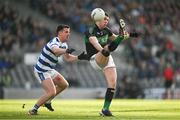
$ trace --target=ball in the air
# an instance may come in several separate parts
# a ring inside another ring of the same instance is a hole
[[[91,13],[91,18],[95,21],[100,21],[104,19],[105,15],[105,13],[103,9],[99,8],[95,8]]]

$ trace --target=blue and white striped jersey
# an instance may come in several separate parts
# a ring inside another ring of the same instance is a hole
[[[45,72],[54,68],[56,65],[58,61],[58,57],[60,56],[55,56],[55,55],[52,50],[53,46],[59,46],[57,47],[67,49],[68,47],[67,43],[65,41],[64,43],[60,42],[59,38],[57,37],[55,37],[47,43],[43,48],[40,55],[34,68],[36,70],[34,71],[41,72]]]

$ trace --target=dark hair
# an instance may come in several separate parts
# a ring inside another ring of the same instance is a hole
[[[105,16],[109,17],[109,15],[106,11],[105,14]]]
[[[70,28],[70,26],[63,24],[61,24],[57,26],[56,33],[59,34],[57,33],[65,28]]]

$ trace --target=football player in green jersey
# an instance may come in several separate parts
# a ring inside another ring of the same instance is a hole
[[[86,30],[84,39],[86,48],[86,56],[82,54],[82,58],[80,57],[79,59],[84,59],[90,60],[90,62],[93,68],[101,70],[104,74],[106,79],[107,85],[107,89],[106,91],[104,104],[102,109],[100,113],[103,116],[113,116],[110,110],[109,109],[111,102],[112,101],[116,86],[117,76],[116,67],[112,57],[110,53],[114,51],[118,46],[121,42],[130,37],[136,37],[136,34],[130,33],[132,34],[130,34],[124,30],[125,24],[123,20],[121,18],[120,25],[121,35],[115,35],[107,26],[110,18],[108,14],[106,13],[105,12],[105,17],[101,20],[95,21],[94,19],[94,26],[90,27]]]

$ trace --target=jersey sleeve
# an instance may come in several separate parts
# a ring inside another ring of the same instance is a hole
[[[90,27],[89,29],[84,32],[86,33],[84,33],[87,38],[92,37],[90,36],[95,36],[95,34],[93,28],[94,27]]]
[[[59,47],[59,43],[56,39],[56,38],[52,39],[48,44],[48,45],[50,48],[51,49],[56,46]]]
[[[59,47],[59,48],[68,49],[68,47],[67,43],[62,43]]]

